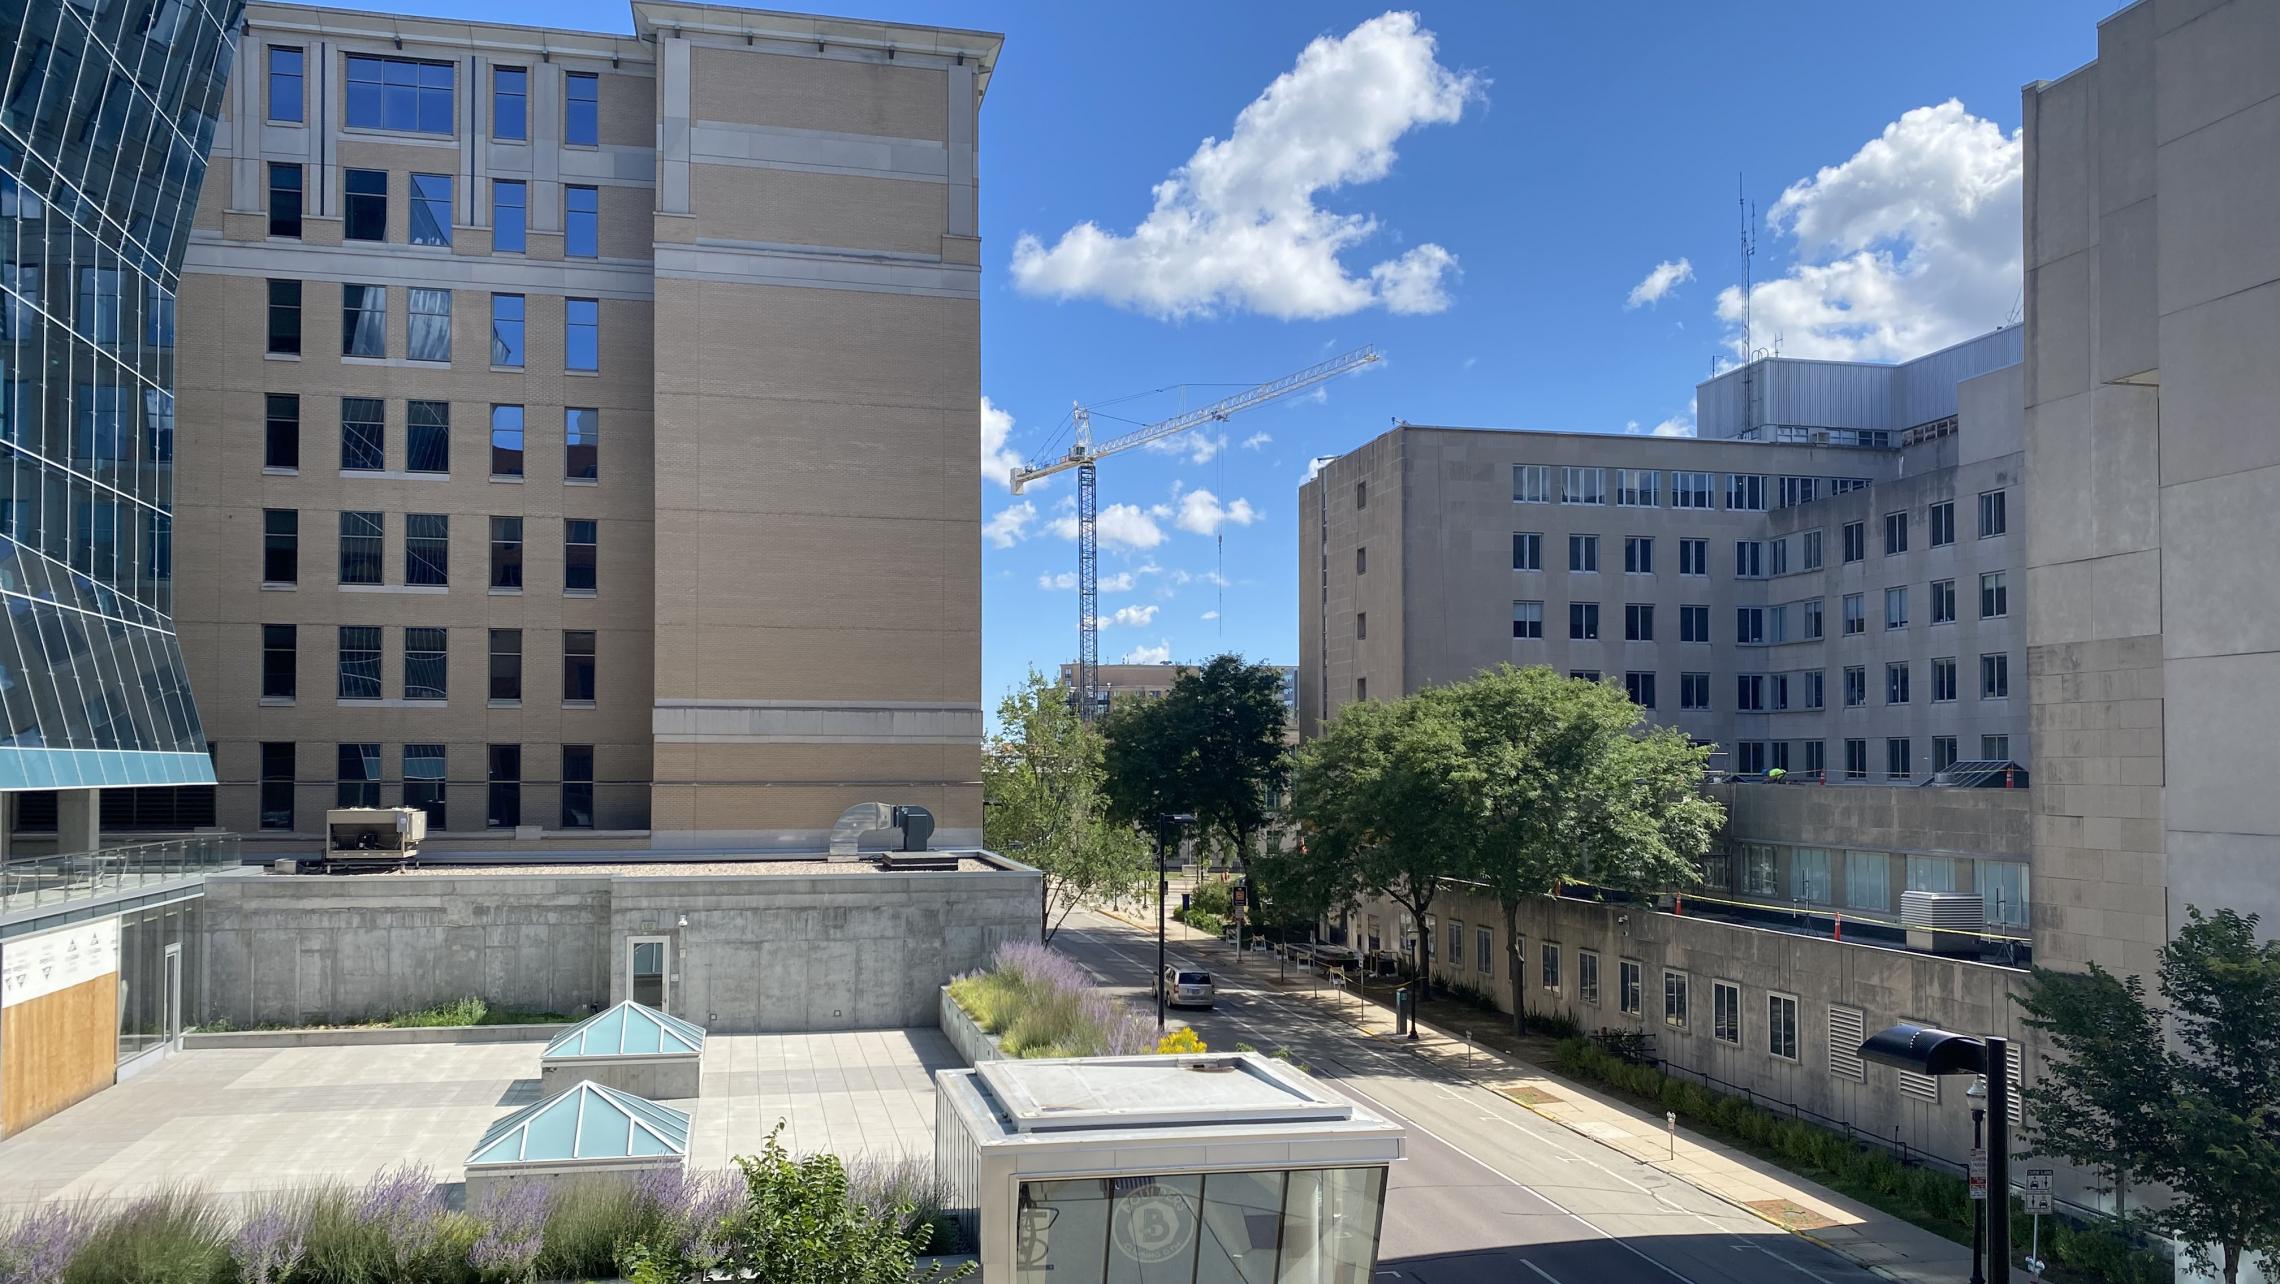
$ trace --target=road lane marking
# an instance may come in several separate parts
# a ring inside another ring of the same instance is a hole
[[[1520,1263],[1549,1284],[1561,1284],[1558,1280],[1532,1262],[1522,1258]]]

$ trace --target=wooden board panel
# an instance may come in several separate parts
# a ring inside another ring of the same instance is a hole
[[[0,1010],[0,1136],[11,1135],[113,1084],[117,1072],[118,976],[114,971],[70,987]]]

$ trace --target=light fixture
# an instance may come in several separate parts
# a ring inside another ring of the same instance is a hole
[[[686,913],[684,912],[678,916],[678,927],[686,929],[689,925],[689,919]]]

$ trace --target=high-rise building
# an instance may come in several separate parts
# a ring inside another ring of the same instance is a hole
[[[814,846],[848,805],[878,800],[931,807],[948,844],[979,840],[979,246],[975,196],[978,111],[1001,40],[987,33],[639,0],[625,36],[263,3],[252,4],[189,254],[183,306],[201,321],[183,340],[182,631],[219,759],[219,824],[305,848],[331,805],[409,803],[429,810],[431,842]]]

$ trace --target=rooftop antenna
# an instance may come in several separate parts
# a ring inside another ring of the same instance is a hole
[[[1743,176],[1737,172],[1737,200],[1740,223],[1739,245],[1742,264],[1742,291],[1744,319],[1744,346],[1745,361],[1750,359],[1755,350],[1752,317],[1752,263],[1754,258],[1756,236],[1754,203],[1748,200],[1745,193]]]

